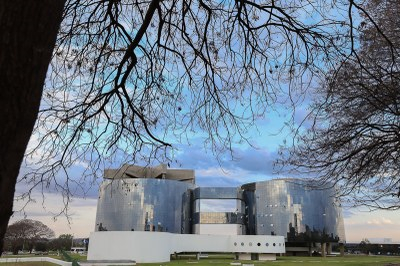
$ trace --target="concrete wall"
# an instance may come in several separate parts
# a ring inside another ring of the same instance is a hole
[[[175,234],[164,232],[117,231],[105,231],[103,232],[92,232],[90,236],[90,242],[87,260],[92,261],[112,261],[133,260],[140,263],[161,262],[165,262],[170,260],[170,254],[184,252],[221,252],[244,253],[285,253],[284,236],[254,235],[207,235],[185,234]]]
[[[242,225],[236,224],[195,224],[194,226],[193,224],[194,231],[196,234],[217,235],[241,235],[242,233]]]

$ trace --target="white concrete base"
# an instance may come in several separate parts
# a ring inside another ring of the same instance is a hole
[[[238,259],[241,260],[251,260],[251,254],[249,253],[240,253],[242,254],[238,254]]]
[[[102,231],[91,233],[89,249],[87,259],[89,261],[135,261],[139,263],[166,262],[170,261],[170,255],[175,253],[188,252],[213,252],[236,253],[248,253],[249,257],[253,253],[263,254],[268,253],[274,254],[281,253],[285,253],[284,240],[284,236],[256,235],[209,235],[187,234],[175,234],[164,232],[124,231]]]
[[[259,254],[258,256],[258,260],[263,261],[275,261],[276,259],[276,254]]]

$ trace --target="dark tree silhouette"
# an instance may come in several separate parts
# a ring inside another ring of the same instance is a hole
[[[54,231],[39,221],[27,219],[23,219],[12,224],[8,227],[5,236],[5,240],[11,247],[13,254],[18,254],[18,250],[23,248],[32,252],[32,249],[35,247],[36,243],[55,236]]]
[[[159,161],[173,163],[176,143],[189,143],[189,137],[195,133],[204,138],[204,145],[217,155],[230,150],[234,142],[248,142],[248,129],[277,103],[285,102],[292,108],[314,81],[322,78],[327,71],[337,68],[342,60],[352,54],[358,34],[353,17],[362,8],[355,2],[294,0],[272,1],[196,1],[162,0],[140,1],[107,0],[97,1],[71,0],[65,2],[62,21],[44,89],[41,105],[30,147],[26,152],[30,168],[21,175],[21,180],[28,182],[30,189],[21,196],[29,198],[32,190],[50,188],[59,190],[66,198],[66,211],[69,198],[76,190],[97,177],[112,162],[127,163]],[[1,173],[0,240],[4,232],[9,218],[12,213],[12,198],[20,164],[37,113],[45,72],[53,46],[54,35],[59,25],[62,1],[37,1],[27,4],[23,1],[3,1],[0,5],[0,33],[8,38],[0,38],[0,73],[9,73],[1,81],[1,104],[7,111],[2,121],[1,137],[2,145]],[[69,169],[75,164],[85,164],[87,171],[77,178],[69,177]],[[40,44],[42,54],[32,56],[32,47]],[[34,25],[46,25],[38,29]],[[9,155],[14,148],[15,154]]]
[[[56,0],[30,1],[18,0],[14,1],[0,1],[0,104],[2,111],[0,118],[0,227],[0,255],[3,250],[3,240],[9,219],[12,214],[15,187],[21,163],[37,117],[46,73],[51,57],[62,15],[64,1]]]
[[[400,60],[399,48],[400,42],[400,2],[392,0],[381,1],[371,0],[365,7],[365,11],[360,27],[360,47],[343,63],[339,69],[331,74],[323,85],[319,96],[314,103],[312,115],[315,123],[308,131],[298,137],[298,146],[290,150],[290,155],[287,163],[292,164],[294,170],[317,177],[313,181],[316,186],[326,183],[336,184],[340,196],[346,196],[351,205],[364,205],[372,208],[391,209],[400,209],[400,78],[399,66]]]
[[[71,250],[73,238],[73,235],[69,234],[62,234],[57,238],[53,239],[49,244],[50,249],[53,250],[63,250],[67,251]]]

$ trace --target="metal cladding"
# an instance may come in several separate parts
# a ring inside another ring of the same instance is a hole
[[[183,210],[183,195],[189,189],[195,188],[193,184],[165,179],[158,179],[137,178],[133,179],[125,179],[105,180],[102,184],[100,189],[98,203],[96,219],[96,231],[155,231],[177,233],[184,233],[186,228],[182,228]]]
[[[310,188],[307,183],[299,179],[277,179],[273,180],[246,184],[242,186],[248,207],[248,213],[249,218],[247,226],[247,234],[266,235],[283,235],[287,242],[332,242],[345,241],[345,235],[343,218],[340,204],[335,197],[335,193],[334,188]]]
[[[228,187],[196,187],[194,183],[194,170],[172,170],[161,167],[151,170],[144,170],[140,167],[124,166],[124,169],[106,171],[106,177],[100,188],[96,220],[96,231],[154,231],[189,234],[194,233],[201,233],[202,228],[225,225],[235,230],[233,234],[262,235],[279,235],[284,236],[286,242],[332,242],[345,241],[345,236],[343,220],[340,204],[334,196],[334,188],[327,188],[311,189],[302,179],[276,179],[267,181],[245,184],[238,188]],[[215,205],[228,200],[234,202],[233,208],[228,211],[217,211],[201,209],[199,204],[203,200],[211,200]],[[112,178],[107,176],[112,173]],[[144,175],[140,178],[140,172]],[[177,176],[172,175],[179,172]]]
[[[104,178],[109,179],[139,178],[148,178],[177,180],[178,181],[187,182],[193,184],[195,183],[195,179],[194,170],[188,169],[171,169],[167,168],[167,165],[163,164],[153,167],[145,167],[125,164],[121,168],[117,169],[106,169],[104,172]]]

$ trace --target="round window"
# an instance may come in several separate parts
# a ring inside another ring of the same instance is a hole
[[[259,243],[257,243],[257,246],[261,246],[261,244]]]
[[[276,246],[275,242],[274,244],[273,242],[273,246]]]
[[[244,243],[242,241],[241,246],[244,246]]]
[[[238,243],[234,242],[234,246],[237,246],[237,244]]]
[[[267,248],[269,245],[269,243],[266,243]]]

